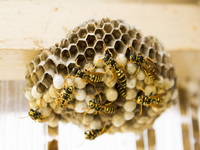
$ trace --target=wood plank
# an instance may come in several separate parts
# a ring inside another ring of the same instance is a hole
[[[190,141],[189,134],[188,124],[184,124],[183,122],[182,127],[182,136],[183,140],[184,150],[190,150],[190,143],[191,145]]]
[[[148,132],[148,149],[151,150],[155,150],[156,144],[155,130],[152,128],[147,130]]]
[[[137,150],[144,150],[144,138],[142,132],[139,136],[138,134],[138,139],[136,140],[136,144]]]
[[[67,34],[67,30],[72,29],[83,22],[91,18],[100,19],[104,17],[108,17],[114,19],[124,19],[128,24],[133,25],[140,29],[144,35],[156,35],[162,42],[168,51],[173,51],[177,56],[180,50],[187,51],[191,49],[195,51],[200,55],[200,9],[200,5],[189,4],[185,5],[179,4],[142,4],[130,2],[111,2],[107,3],[104,1],[92,1],[88,0],[82,1],[66,1],[58,0],[57,2],[44,0],[45,1],[21,1],[17,3],[14,1],[0,1],[0,18],[1,22],[0,26],[1,30],[0,39],[0,80],[24,80],[25,65],[30,61],[39,53],[41,47],[48,48],[61,40]],[[182,59],[175,57],[176,61],[179,59],[179,66],[184,60],[186,64],[186,59],[182,58]],[[189,76],[193,75],[193,73],[189,74],[187,70]],[[198,60],[196,64],[200,64]],[[195,77],[199,77],[198,73]]]

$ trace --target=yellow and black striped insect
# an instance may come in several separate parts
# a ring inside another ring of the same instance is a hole
[[[107,51],[110,53],[105,54],[104,58],[102,59],[107,66],[111,69],[112,69],[113,73],[113,79],[116,75],[119,84],[123,87],[126,87],[127,83],[127,79],[125,74],[119,66],[116,61],[113,57],[111,52],[107,49]],[[104,48],[106,51],[106,47],[104,44]],[[111,80],[112,82],[112,79]]]
[[[101,129],[97,129],[93,130],[95,129],[90,130],[86,130],[84,133],[85,135],[85,139],[92,140],[93,140],[97,137],[107,132],[108,132],[108,131],[111,127],[111,125],[107,126],[106,125]]]
[[[36,108],[36,110],[32,109],[30,109],[30,112],[29,110],[28,114],[31,118],[32,119],[35,121],[43,122],[46,121],[46,117],[41,114]]]
[[[77,65],[77,59],[76,61],[76,67],[74,67],[71,73],[72,76],[81,78],[82,79],[86,81],[86,82],[93,83],[101,82],[102,80],[102,76],[103,78],[104,73],[98,72],[90,72],[89,70],[85,69],[84,70],[79,67],[81,66]],[[90,70],[92,70],[91,68]]]
[[[157,74],[158,70],[154,60],[149,57],[146,57],[145,59],[144,55],[141,55],[143,54],[137,52],[131,51],[130,57],[130,61],[128,62],[133,63],[134,63],[138,65],[138,68],[134,75],[133,74],[132,78],[136,76],[139,72],[141,67],[143,69],[147,77],[148,76],[150,79],[155,80],[160,80],[159,76]],[[129,46],[129,49],[131,49],[133,48]]]
[[[127,93],[126,88],[121,86],[117,83],[116,83],[115,87],[117,90],[120,96],[125,97],[126,97]]]
[[[107,114],[112,114],[116,112],[116,108],[114,107],[109,107],[107,106],[113,103],[101,104],[94,101],[96,100],[90,100],[89,103],[89,107],[90,109],[94,109],[98,112],[103,112]]]
[[[74,92],[74,87],[72,86],[68,86],[67,80],[61,92],[59,94],[58,92],[56,93],[60,96],[55,100],[57,101],[55,101],[57,106],[59,106],[59,108],[65,109],[69,104],[69,103],[72,99],[71,95],[74,94],[78,95],[78,94]]]
[[[142,114],[142,107],[143,105],[148,107],[149,106],[155,107],[159,108],[161,106],[160,104],[162,103],[162,99],[161,99],[165,94],[166,96],[166,93],[162,93],[153,95],[153,92],[151,92],[149,96],[145,96],[144,90],[142,88],[137,94],[136,99],[133,100],[136,101],[137,104],[140,104],[141,108],[140,109],[140,114]]]
[[[116,108],[112,106],[108,106],[112,104],[112,103],[101,104],[100,101],[101,103],[102,101],[100,94],[99,97],[100,102],[97,102],[97,101],[94,97],[94,99],[89,101],[89,108],[85,108],[88,109],[84,114],[87,114],[88,111],[93,109],[96,110],[95,114],[99,113],[97,112],[102,112],[108,114],[114,114],[116,112]]]

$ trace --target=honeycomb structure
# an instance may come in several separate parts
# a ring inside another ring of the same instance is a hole
[[[112,125],[108,133],[123,132],[134,132],[138,133],[152,126],[156,118],[164,111],[174,103],[178,95],[176,87],[176,78],[173,64],[171,63],[170,56],[164,49],[158,39],[152,36],[143,36],[141,32],[134,27],[131,27],[122,20],[112,20],[105,18],[99,21],[90,20],[75,28],[68,37],[62,40],[60,44],[51,47],[47,50],[44,50],[27,65],[25,95],[31,108],[38,111],[47,119],[45,119],[51,127],[57,127],[59,121],[66,123],[71,122],[84,129],[89,126],[92,129],[102,129],[104,125]],[[123,66],[127,73],[127,78],[126,97],[121,97],[116,88],[117,79],[115,77],[112,81],[112,72],[108,71],[103,77],[103,81],[94,85],[86,82],[80,78],[64,78],[69,74],[76,65],[76,58],[78,64],[82,69],[95,67],[94,72],[105,72],[109,69],[103,62],[98,60],[103,58],[107,52],[104,48],[104,43],[118,64]],[[129,59],[131,51],[129,47],[130,45],[134,51],[142,53],[146,57],[156,60],[160,80],[151,80],[147,77],[141,68],[136,77],[132,78],[138,67],[137,64],[131,63]],[[162,90],[166,93],[162,98],[162,103],[160,107],[142,106],[142,114],[140,114],[140,105],[133,100],[136,98],[138,92],[141,88],[145,90],[145,95],[149,96],[152,91],[155,94]],[[89,107],[89,101],[94,98],[99,99],[99,94],[103,100],[100,103],[112,102],[112,106],[116,107],[116,112],[112,114],[100,113],[95,113],[95,110],[89,110],[86,115],[85,113]],[[76,94],[72,94],[72,100],[66,109],[57,108],[56,100],[63,91],[63,87],[66,82],[70,86],[74,86]]]

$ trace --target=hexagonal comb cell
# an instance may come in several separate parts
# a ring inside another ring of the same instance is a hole
[[[28,68],[29,72],[33,72],[34,68],[34,63],[32,62],[30,62]]]
[[[68,70],[66,66],[63,64],[59,64],[57,67],[57,73],[63,76],[63,77],[67,75],[68,74]]]
[[[60,58],[61,48],[59,47],[57,47],[54,52],[54,55],[58,58]]]
[[[130,38],[135,38],[136,36],[137,31],[138,33],[137,29],[133,28],[132,29],[128,31],[128,34],[132,37]]]
[[[149,51],[149,57],[153,59],[157,58],[156,57],[155,50],[152,48],[150,48]]]
[[[163,54],[163,63],[169,63],[169,61],[170,61],[168,56],[165,54]]]
[[[129,43],[131,39],[130,35],[128,34],[124,34],[121,39],[124,43],[125,45],[129,44]]]
[[[87,46],[87,44],[85,40],[79,40],[77,44],[77,46],[79,50],[80,53],[85,51],[85,50]]]
[[[133,46],[134,50],[138,51],[140,49],[141,45],[142,44],[138,41],[140,40],[134,39],[133,38],[132,44],[132,48]],[[142,50],[141,52],[143,53]]]
[[[123,42],[119,40],[120,41],[116,41],[114,47],[114,48],[117,52],[122,53],[126,47],[124,43]]]
[[[47,88],[43,85],[44,84],[40,82],[40,84],[39,82],[36,88],[36,90],[40,93],[44,93],[46,89]]]
[[[109,23],[110,21],[110,19],[108,18],[104,18],[100,21],[99,26],[102,28],[103,27],[105,23]]]
[[[148,46],[146,44],[142,44],[140,50],[141,53],[145,55],[149,54],[148,53]]]
[[[114,41],[114,39],[112,35],[110,34],[106,34],[104,38],[104,43],[105,41],[106,46],[112,46],[112,45]]]
[[[53,54],[51,52],[47,50],[43,50],[39,56],[41,61],[45,61],[48,57],[49,56]]]
[[[94,48],[95,49],[97,53],[103,53],[104,49],[103,44],[105,42],[101,41],[97,41],[97,42]]]
[[[113,28],[112,24],[108,23],[106,23],[105,25],[104,23],[103,29],[104,29],[106,33],[110,33],[111,32]]]
[[[81,28],[78,32],[78,36],[81,38],[85,38],[87,34],[87,30],[85,28]]]
[[[78,51],[77,47],[75,46],[77,45],[71,45],[71,48],[70,46],[69,51],[71,55],[71,57],[75,57],[77,55]]]
[[[44,74],[44,77],[42,82],[45,87],[48,88],[50,87],[53,81],[53,77],[49,73],[46,73]],[[43,88],[42,86],[40,88]],[[43,89],[42,90],[43,90]],[[44,90],[45,90],[45,89]]]
[[[72,70],[75,66],[75,63],[69,63],[69,65],[67,67],[70,74]]]
[[[39,80],[40,80],[45,71],[43,67],[44,66],[37,66],[36,70],[36,74],[38,78],[39,76]]]
[[[38,65],[40,62],[41,61],[39,56],[37,56],[34,61],[35,65]]]
[[[87,60],[88,61],[92,61],[95,55],[95,53],[94,49],[90,48],[88,48],[88,50],[87,48],[85,52],[85,56]]]
[[[79,66],[81,66],[83,69],[85,62],[86,64],[86,60],[85,55],[83,55],[79,54],[76,59]]]
[[[88,33],[93,33],[94,32],[96,28],[95,24],[90,23],[90,24],[87,25],[87,29]]]
[[[119,30],[123,33],[126,33],[128,30],[126,26],[122,24],[121,24],[119,28],[121,29]]]
[[[171,79],[175,76],[175,73],[173,72],[175,72],[173,67],[172,67],[168,70],[167,75],[167,77]]]
[[[119,21],[117,20],[112,20],[111,23],[114,27],[114,28],[118,28],[119,24]]]
[[[37,73],[33,73],[31,77],[31,81],[32,80],[35,85],[39,80],[36,74]]]
[[[93,47],[96,41],[96,39],[95,35],[88,35],[86,39],[88,46]]]
[[[119,39],[121,37],[121,33],[122,34],[120,30],[116,29],[115,28],[112,32],[112,36],[113,35],[115,39]]]
[[[156,52],[156,59],[158,62],[162,62],[162,58],[161,54],[160,54]]]
[[[53,60],[51,59],[47,59],[47,60],[44,65],[45,66],[43,66],[45,71],[50,70],[54,70],[52,71],[56,72],[56,66]]]
[[[60,47],[64,48],[68,47],[70,43],[68,39],[63,39],[60,44]]]
[[[71,44],[74,43],[74,44],[78,41],[78,37],[77,34],[71,34],[71,37],[70,35],[69,40]]]
[[[167,70],[166,66],[163,65],[161,68],[161,74],[164,78],[167,77]]]
[[[61,57],[63,61],[67,61],[71,56],[69,50],[65,49],[63,49],[61,53]]]
[[[25,77],[27,86],[29,87],[33,87],[34,85],[34,84],[31,78],[31,75],[26,75]]]
[[[141,40],[142,36],[141,33],[137,32],[136,34],[136,38],[140,40]]]
[[[96,29],[95,34],[95,35],[97,38],[98,39],[102,39],[105,33],[103,29]]]

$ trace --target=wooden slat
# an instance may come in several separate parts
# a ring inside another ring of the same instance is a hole
[[[187,114],[188,99],[188,95],[187,90],[183,88],[179,88],[179,103],[181,115],[186,116]]]
[[[183,142],[184,150],[190,150],[190,142],[189,133],[188,124],[183,123],[182,126],[182,134]]]
[[[175,56],[179,55],[179,53],[184,51],[193,50],[199,54],[200,48],[200,6],[193,4],[184,5],[180,4],[179,5],[173,4],[153,4],[147,3],[140,4],[129,1],[130,2],[125,2],[119,1],[115,2],[111,1],[108,3],[105,1],[93,1],[89,0],[81,1],[50,1],[46,0],[42,1],[21,1],[17,3],[11,0],[9,1],[0,1],[0,18],[1,22],[0,27],[1,31],[0,38],[0,80],[24,80],[25,65],[30,61],[39,53],[40,46],[44,48],[48,48],[61,40],[67,34],[67,30],[72,29],[83,22],[91,18],[100,19],[104,17],[108,17],[114,19],[124,19],[128,24],[133,25],[137,28],[141,29],[144,35],[156,35],[162,42],[168,51],[173,51]],[[175,57],[173,62],[177,63],[176,59],[180,60],[177,66],[183,63],[188,65],[187,70],[191,64],[189,60],[194,60],[192,56],[190,59],[184,54],[184,56],[180,55],[183,58]],[[189,70],[187,74],[192,77],[193,73],[189,74]],[[198,59],[195,64],[200,64]],[[195,76],[198,77],[200,73]]]
[[[151,150],[155,150],[156,142],[155,134],[155,130],[152,128],[150,129],[148,129],[148,149]]]
[[[53,140],[49,142],[48,145],[48,150],[58,150],[58,141],[57,140]]]
[[[136,144],[137,150],[144,150],[144,138],[142,133],[141,135],[137,135],[139,136],[137,140],[136,139]]]

